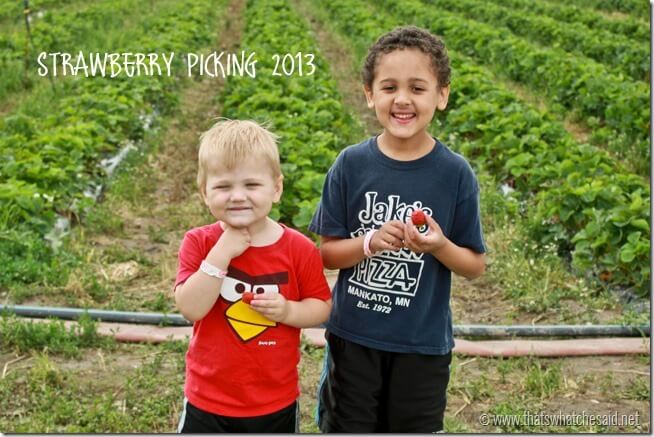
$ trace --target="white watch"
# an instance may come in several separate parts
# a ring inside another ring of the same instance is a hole
[[[200,270],[204,273],[210,276],[221,279],[225,278],[228,272],[226,270],[222,270],[204,260],[200,264]]]

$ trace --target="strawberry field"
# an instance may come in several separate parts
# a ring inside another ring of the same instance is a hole
[[[452,289],[454,323],[650,324],[650,38],[649,3],[639,0],[441,0],[371,1],[337,0],[31,1],[27,13],[21,1],[0,1],[0,304],[46,305],[133,311],[176,312],[171,294],[178,247],[185,230],[211,221],[195,187],[197,137],[218,117],[253,119],[268,124],[279,136],[285,185],[281,203],[272,211],[275,218],[306,233],[320,195],[325,174],[341,149],[379,131],[379,125],[366,107],[360,83],[360,67],[368,46],[384,33],[399,25],[414,24],[444,37],[453,67],[450,99],[447,110],[434,118],[429,131],[469,161],[480,179],[483,227],[489,252],[487,275],[472,282],[456,278]],[[0,320],[0,432],[174,432],[181,406],[184,344],[130,347],[94,337],[92,322],[83,335],[71,335],[61,328],[43,332],[5,313]],[[462,356],[455,361],[445,430],[471,432],[488,431],[477,424],[478,412],[514,408],[538,409],[577,402],[599,412],[603,408],[649,411],[650,389],[643,374],[650,358],[626,358],[621,366],[607,360],[607,371],[576,374],[573,359],[487,360],[468,365]],[[301,431],[317,431],[311,418],[322,350],[303,345]],[[79,70],[79,54],[123,54],[121,75],[63,74]],[[205,55],[223,52],[221,69],[191,67],[189,54]],[[256,57],[256,76],[226,62],[230,54]],[[71,54],[70,68],[37,62],[43,52]],[[161,69],[127,75],[139,62],[144,66],[156,61]],[[527,431],[605,431],[609,428],[550,428]],[[632,432],[649,431],[649,415],[640,427],[618,429]],[[40,400],[62,398],[61,407]],[[510,371],[516,374],[517,383],[505,380]],[[122,358],[136,367],[120,367]],[[88,388],[80,394],[75,381]]]

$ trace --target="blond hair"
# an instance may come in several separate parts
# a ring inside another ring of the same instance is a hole
[[[221,119],[208,130],[201,135],[198,156],[198,171],[197,180],[198,186],[201,191],[206,183],[207,173],[211,168],[219,165],[231,170],[239,163],[248,158],[263,159],[268,163],[275,179],[282,175],[279,154],[277,146],[278,137],[261,125],[251,120],[239,120]]]

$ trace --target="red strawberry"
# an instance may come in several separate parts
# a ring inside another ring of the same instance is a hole
[[[242,301],[246,304],[250,304],[254,298],[254,293],[250,292],[244,292],[242,296]]]
[[[419,227],[425,225],[426,223],[426,218],[424,212],[421,210],[416,210],[412,213],[411,218],[411,220],[414,225]]]

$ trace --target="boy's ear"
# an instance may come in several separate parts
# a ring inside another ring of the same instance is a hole
[[[438,110],[443,111],[444,111],[447,106],[450,90],[450,86],[448,85],[443,87],[439,87],[438,92],[438,101],[437,106]]]
[[[278,203],[280,201],[282,193],[283,193],[283,182],[284,176],[280,175],[275,182],[275,190],[274,197],[273,199],[274,203]]]
[[[374,107],[373,94],[372,89],[369,88],[365,85],[363,85],[363,89],[367,102],[367,104],[368,108],[373,109]]]

